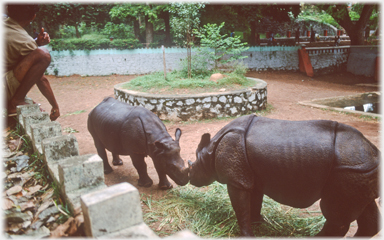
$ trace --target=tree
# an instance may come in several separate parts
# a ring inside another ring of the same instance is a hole
[[[44,22],[45,27],[49,32],[52,38],[54,37],[54,30],[58,29],[60,25],[64,24],[75,27],[77,37],[80,38],[80,34],[78,28],[80,23],[84,22],[89,25],[95,24],[99,24],[104,25],[109,20],[109,16],[107,13],[111,7],[108,3],[107,5],[91,4],[79,4],[62,3],[58,4],[40,4],[40,8],[39,13],[36,18],[36,22],[38,22],[38,27],[42,27]]]
[[[166,31],[170,32],[169,27],[169,15],[168,18],[168,30],[167,27],[167,13],[166,15],[167,9],[167,5],[152,4],[146,3],[148,4],[120,4],[113,7],[110,12],[111,19],[118,19],[123,20],[134,21],[135,34],[138,38],[138,19],[144,18],[145,23],[146,43],[150,44],[153,42],[154,32],[154,27],[153,25],[156,19],[160,17],[164,18],[165,23]],[[166,37],[166,38],[170,39],[170,36]]]
[[[290,21],[290,16],[296,17],[300,12],[300,7],[299,2],[295,4],[208,4],[203,14],[203,24],[210,23],[215,23],[219,24],[222,22],[226,22],[228,30],[232,31],[235,29],[242,31],[250,30],[250,36],[248,41],[251,46],[255,45],[255,39],[257,26],[260,21],[265,18],[279,22]]]
[[[205,3],[172,3],[169,10],[173,15],[170,23],[171,23],[172,30],[176,39],[178,39],[180,44],[187,48],[188,72],[188,78],[191,78],[191,48],[193,45],[193,29],[199,28],[200,20],[200,9],[205,7]]]
[[[378,10],[378,4],[363,4],[359,3],[354,5],[354,8],[358,14],[358,16],[354,15],[352,15],[350,9],[349,11],[349,6],[346,2],[345,4],[322,4],[316,5],[319,9],[324,11],[331,15],[339,25],[343,27],[347,33],[350,38],[351,45],[364,45],[364,36],[363,32],[367,25],[373,12]],[[353,17],[351,19],[351,14]]]
[[[202,27],[199,31],[195,29],[194,32],[198,38],[201,38],[201,47],[209,51],[205,51],[206,55],[209,56],[207,60],[211,60],[215,63],[214,68],[217,69],[219,63],[223,64],[247,57],[248,56],[242,56],[240,52],[246,51],[248,48],[244,46],[248,43],[241,43],[240,37],[228,37],[227,38],[228,34],[221,34],[220,31],[224,26],[224,22],[219,25],[215,24],[210,24],[208,23]],[[224,55],[230,55],[229,59],[222,59]],[[213,49],[213,52],[212,52],[207,49]]]

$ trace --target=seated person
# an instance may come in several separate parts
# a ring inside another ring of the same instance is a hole
[[[3,77],[5,81],[5,92],[7,95],[7,108],[8,116],[16,116],[16,106],[26,104],[25,99],[26,95],[35,84],[48,101],[52,107],[50,114],[50,119],[54,122],[60,115],[59,108],[49,82],[44,74],[51,61],[51,57],[49,51],[45,48],[38,48],[50,42],[50,36],[42,29],[35,41],[25,30],[34,19],[39,9],[38,5],[33,4],[25,5],[15,3],[7,5],[8,18],[4,20],[5,52],[5,73]]]

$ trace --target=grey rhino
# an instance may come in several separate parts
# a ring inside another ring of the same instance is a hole
[[[105,149],[109,150],[113,156],[113,165],[119,165],[124,164],[118,155],[130,155],[134,166],[137,170],[139,175],[138,186],[150,187],[153,183],[147,172],[147,166],[144,160],[145,156],[149,155],[152,159],[159,177],[159,189],[172,189],[172,185],[168,180],[166,175],[170,176],[178,185],[184,185],[188,183],[188,168],[184,166],[184,162],[180,155],[180,150],[179,141],[181,134],[181,130],[177,128],[175,134],[175,140],[172,139],[161,120],[154,114],[148,110],[142,107],[136,106],[135,107],[112,98],[105,98],[102,102],[95,107],[89,114],[88,119],[88,129],[93,138],[99,156],[102,158],[104,166],[104,173],[107,174],[113,171],[108,161]]]
[[[380,151],[357,130],[349,126],[338,122],[322,120],[302,121],[291,121],[271,119],[254,115],[247,115],[234,120],[221,129],[211,140],[208,133],[203,135],[196,151],[197,160],[193,163],[189,160],[190,174],[190,183],[196,187],[206,186],[215,181],[225,184],[243,236],[253,236],[251,223],[263,220],[260,213],[264,193],[279,203],[298,208],[305,208],[311,206],[316,200],[321,199],[320,206],[326,221],[318,236],[344,236],[347,232],[352,221],[357,220],[358,230],[355,236],[372,236],[379,232],[379,212],[375,200],[379,195],[378,191]]]

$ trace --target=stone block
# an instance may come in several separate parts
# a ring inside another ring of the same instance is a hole
[[[51,138],[47,138],[42,141],[42,149],[44,157],[45,162],[47,163],[49,172],[53,176],[55,181],[59,182],[58,167],[59,160],[79,155],[79,150],[78,143],[75,137],[71,134],[65,135]]]
[[[59,161],[57,166],[58,170],[58,181],[60,185],[61,192],[64,197],[69,204],[69,209],[73,212],[81,208],[80,200],[80,196],[97,190],[103,189],[107,187],[104,182],[103,164],[101,159],[98,155],[94,154],[87,154],[89,155],[84,155],[67,158]]]
[[[46,123],[50,122],[49,114],[46,112],[42,112],[38,111],[40,112],[29,113],[27,114],[23,113],[22,116],[24,125],[23,123],[23,125],[24,129],[27,134],[27,135],[31,137],[31,131],[30,126],[33,124],[42,123]]]
[[[88,155],[77,156],[71,157],[61,161],[58,164],[59,178],[61,189],[66,192],[71,192],[83,188],[99,185],[100,183],[104,183],[104,179],[103,164],[102,159],[98,155],[94,154],[86,154]]]
[[[134,186],[124,181],[123,183],[117,184],[104,189],[92,192],[81,196],[81,206],[84,217],[84,228],[86,236],[95,238],[117,232],[141,224],[143,221],[140,198],[138,190]]]
[[[50,138],[59,136],[63,136],[62,135],[61,125],[58,122],[54,121],[50,122],[45,122],[36,124],[32,124],[30,127],[31,131],[31,137],[34,148],[39,154],[42,154],[42,148],[41,143],[43,139]]]
[[[154,239],[159,239],[160,237],[155,234],[145,223],[141,223],[132,227],[127,228],[120,231],[98,237],[96,238],[99,239],[117,239],[121,238],[128,239],[126,238],[141,239],[145,238]]]
[[[25,105],[20,105],[16,107],[18,119],[19,123],[24,127],[24,124],[22,115],[25,114],[40,112],[40,109],[38,104],[29,104]]]

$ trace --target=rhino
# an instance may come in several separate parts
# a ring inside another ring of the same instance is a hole
[[[210,134],[203,134],[197,149],[195,162],[188,161],[190,172],[190,184],[199,187],[206,186],[216,181],[227,185],[227,189],[238,223],[242,236],[254,236],[251,226],[254,222],[259,223],[263,220],[260,211],[262,207],[263,195],[265,194],[277,202],[297,208],[307,208],[321,198],[320,205],[322,213],[326,220],[322,229],[316,236],[344,236],[348,231],[351,222],[357,219],[358,229],[355,236],[373,236],[378,233],[380,214],[375,199],[379,197],[378,189],[379,175],[380,151],[355,128],[338,122],[325,120],[296,121],[280,120],[257,116],[253,114],[236,118],[225,126],[211,139]]]
[[[161,120],[155,114],[143,107],[130,105],[122,102],[110,97],[106,98],[89,113],[87,125],[89,131],[93,138],[98,155],[103,159],[104,174],[110,174],[113,170],[109,164],[106,153],[106,149],[111,152],[113,157],[112,165],[122,165],[123,163],[118,155],[129,155],[139,175],[138,185],[144,187],[150,187],[153,183],[152,179],[148,176],[146,164],[144,158],[148,155],[152,158],[154,165],[159,177],[159,188],[164,190],[172,188],[172,184],[168,181],[167,175],[179,185],[183,186],[189,182],[188,167],[184,167],[184,161],[180,155],[180,151],[179,140],[182,133],[178,127],[175,132],[175,140],[170,136]]]

